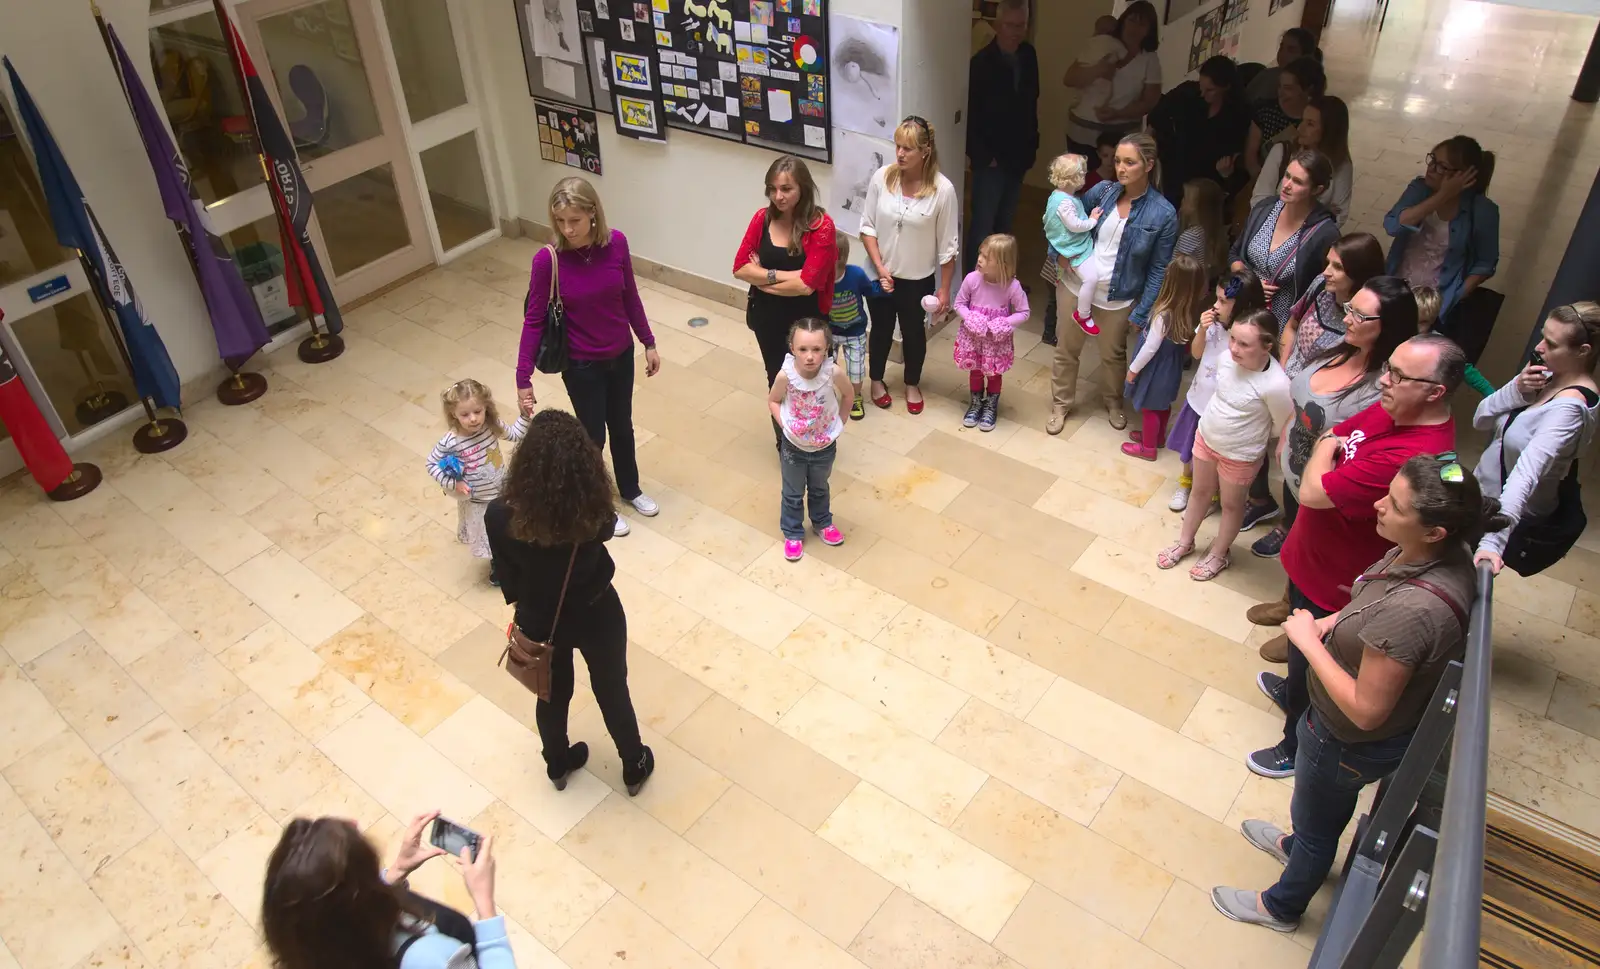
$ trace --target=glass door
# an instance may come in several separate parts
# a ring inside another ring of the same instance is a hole
[[[77,436],[137,403],[136,393],[106,328],[76,254],[59,247],[29,150],[12,121],[6,101],[0,97],[0,312],[0,340],[46,420],[62,440]],[[0,477],[17,470],[23,465],[5,429],[0,425]]]
[[[434,262],[419,194],[370,0],[251,0],[236,7],[240,29],[296,146],[314,205],[313,236],[329,272],[336,297],[343,303],[363,296]]]

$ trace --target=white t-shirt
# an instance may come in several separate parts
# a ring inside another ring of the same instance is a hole
[[[1219,362],[1215,392],[1199,420],[1199,431],[1209,448],[1226,459],[1243,462],[1255,461],[1264,455],[1275,427],[1281,427],[1293,414],[1290,380],[1276,359],[1272,359],[1264,371],[1247,371],[1239,368],[1230,353],[1225,353]]]
[[[1095,35],[1088,41],[1078,59],[1079,63],[1091,66],[1101,64],[1107,60],[1120,61],[1126,54],[1126,48],[1118,38],[1112,35]],[[1111,79],[1097,78],[1083,89],[1073,112],[1086,120],[1097,120],[1097,110],[1106,104],[1112,95],[1112,83]]]
[[[1203,415],[1215,392],[1218,376],[1218,368],[1222,358],[1230,356],[1228,349],[1229,336],[1227,329],[1217,322],[1207,326],[1205,345],[1186,396],[1186,404],[1198,415]]]
[[[1137,101],[1147,85],[1153,84],[1159,86],[1162,82],[1161,66],[1157,53],[1148,51],[1140,51],[1115,72],[1111,80],[1109,96],[1098,106],[1116,110],[1125,108]],[[1068,116],[1067,134],[1071,140],[1084,144],[1094,145],[1100,130],[1080,124],[1076,111]],[[1135,122],[1116,122],[1117,127],[1137,128]],[[1084,116],[1083,121],[1096,120]]]
[[[954,185],[942,173],[935,178],[935,192],[927,197],[911,198],[886,188],[886,175],[891,165],[877,170],[870,180],[861,215],[860,235],[876,237],[881,259],[893,277],[910,280],[923,279],[934,274],[941,264],[955,260],[959,256],[958,205]]]

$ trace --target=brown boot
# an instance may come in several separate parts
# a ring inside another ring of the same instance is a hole
[[[1258,651],[1261,658],[1269,663],[1282,664],[1287,663],[1289,642],[1286,634],[1280,634],[1262,645]]]
[[[1272,626],[1281,625],[1288,617],[1291,611],[1288,600],[1288,588],[1287,583],[1283,594],[1278,601],[1259,604],[1247,609],[1247,619],[1254,625]]]

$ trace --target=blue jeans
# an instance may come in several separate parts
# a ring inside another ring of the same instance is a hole
[[[793,445],[787,438],[782,438],[779,449],[782,489],[780,529],[785,539],[804,540],[804,504],[808,504],[813,529],[818,532],[832,524],[830,505],[829,479],[836,455],[836,442],[818,451],[805,451]]]
[[[1278,882],[1262,894],[1263,907],[1276,918],[1291,921],[1299,919],[1326,878],[1336,858],[1340,835],[1353,816],[1361,788],[1392,773],[1402,760],[1414,731],[1378,741],[1348,744],[1336,738],[1321,715],[1313,707],[1299,719],[1294,788],[1290,807],[1293,830],[1283,845],[1290,858]]]
[[[1288,645],[1288,667],[1285,683],[1287,708],[1283,740],[1279,743],[1279,748],[1287,758],[1295,758],[1298,744],[1298,727],[1310,705],[1307,679],[1309,664],[1300,650],[1291,641]],[[1329,610],[1324,609],[1312,601],[1291,581],[1288,586],[1288,599],[1291,610],[1306,609],[1315,617],[1320,619],[1331,614]]]
[[[972,213],[967,242],[963,252],[963,275],[968,274],[975,268],[979,247],[984,239],[994,233],[1010,233],[1018,203],[1023,174],[1011,172],[998,166],[974,169],[972,175]]]

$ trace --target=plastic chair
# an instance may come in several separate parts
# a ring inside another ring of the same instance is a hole
[[[290,131],[297,148],[322,145],[329,135],[330,105],[325,88],[313,70],[305,64],[295,64],[288,73],[288,86],[300,103],[303,113],[298,119],[289,122]]]

